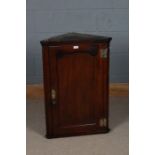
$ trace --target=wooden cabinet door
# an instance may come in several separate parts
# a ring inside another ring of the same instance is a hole
[[[104,58],[101,48],[105,48],[104,46],[95,44],[94,45],[86,44],[79,44],[78,46],[70,45],[66,45],[51,47],[49,47],[50,78],[50,82],[51,96],[50,100],[52,105],[50,106],[52,115],[50,116],[52,121],[52,129],[51,133],[52,137],[75,135],[88,134],[93,133],[108,132],[108,52]]]

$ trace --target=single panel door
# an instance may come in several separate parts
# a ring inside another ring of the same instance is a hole
[[[78,135],[94,133],[107,132],[108,130],[108,82],[108,49],[104,48],[97,44],[81,44],[75,45],[69,44],[71,45],[66,45],[51,47],[49,47],[50,76],[51,98],[51,105],[52,103],[51,112],[52,114],[53,136],[54,137],[73,135]]]

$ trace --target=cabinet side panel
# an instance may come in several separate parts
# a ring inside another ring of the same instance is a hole
[[[49,62],[49,48],[47,46],[43,46],[42,49],[43,66],[43,71],[44,87],[44,93],[45,109],[46,125],[46,137],[49,138],[51,137],[53,129],[51,128],[53,127],[52,122],[53,122],[52,119],[52,108],[50,102],[50,77]]]

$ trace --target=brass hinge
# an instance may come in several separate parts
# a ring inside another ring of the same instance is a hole
[[[103,58],[107,58],[108,51],[107,47],[106,49],[100,49],[100,57]]]
[[[99,121],[99,126],[102,127],[106,127],[107,125],[107,119],[105,118],[101,118]]]

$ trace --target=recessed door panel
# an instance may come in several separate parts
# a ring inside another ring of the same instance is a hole
[[[94,101],[93,103],[94,95],[94,83],[95,77],[94,71],[95,61],[94,57],[87,54],[82,55],[80,54],[74,54],[65,57],[61,59],[58,59],[57,64],[58,85],[58,87],[59,93],[58,91],[59,99],[59,118],[60,124],[61,126],[78,125],[89,123],[91,123],[94,117]]]

